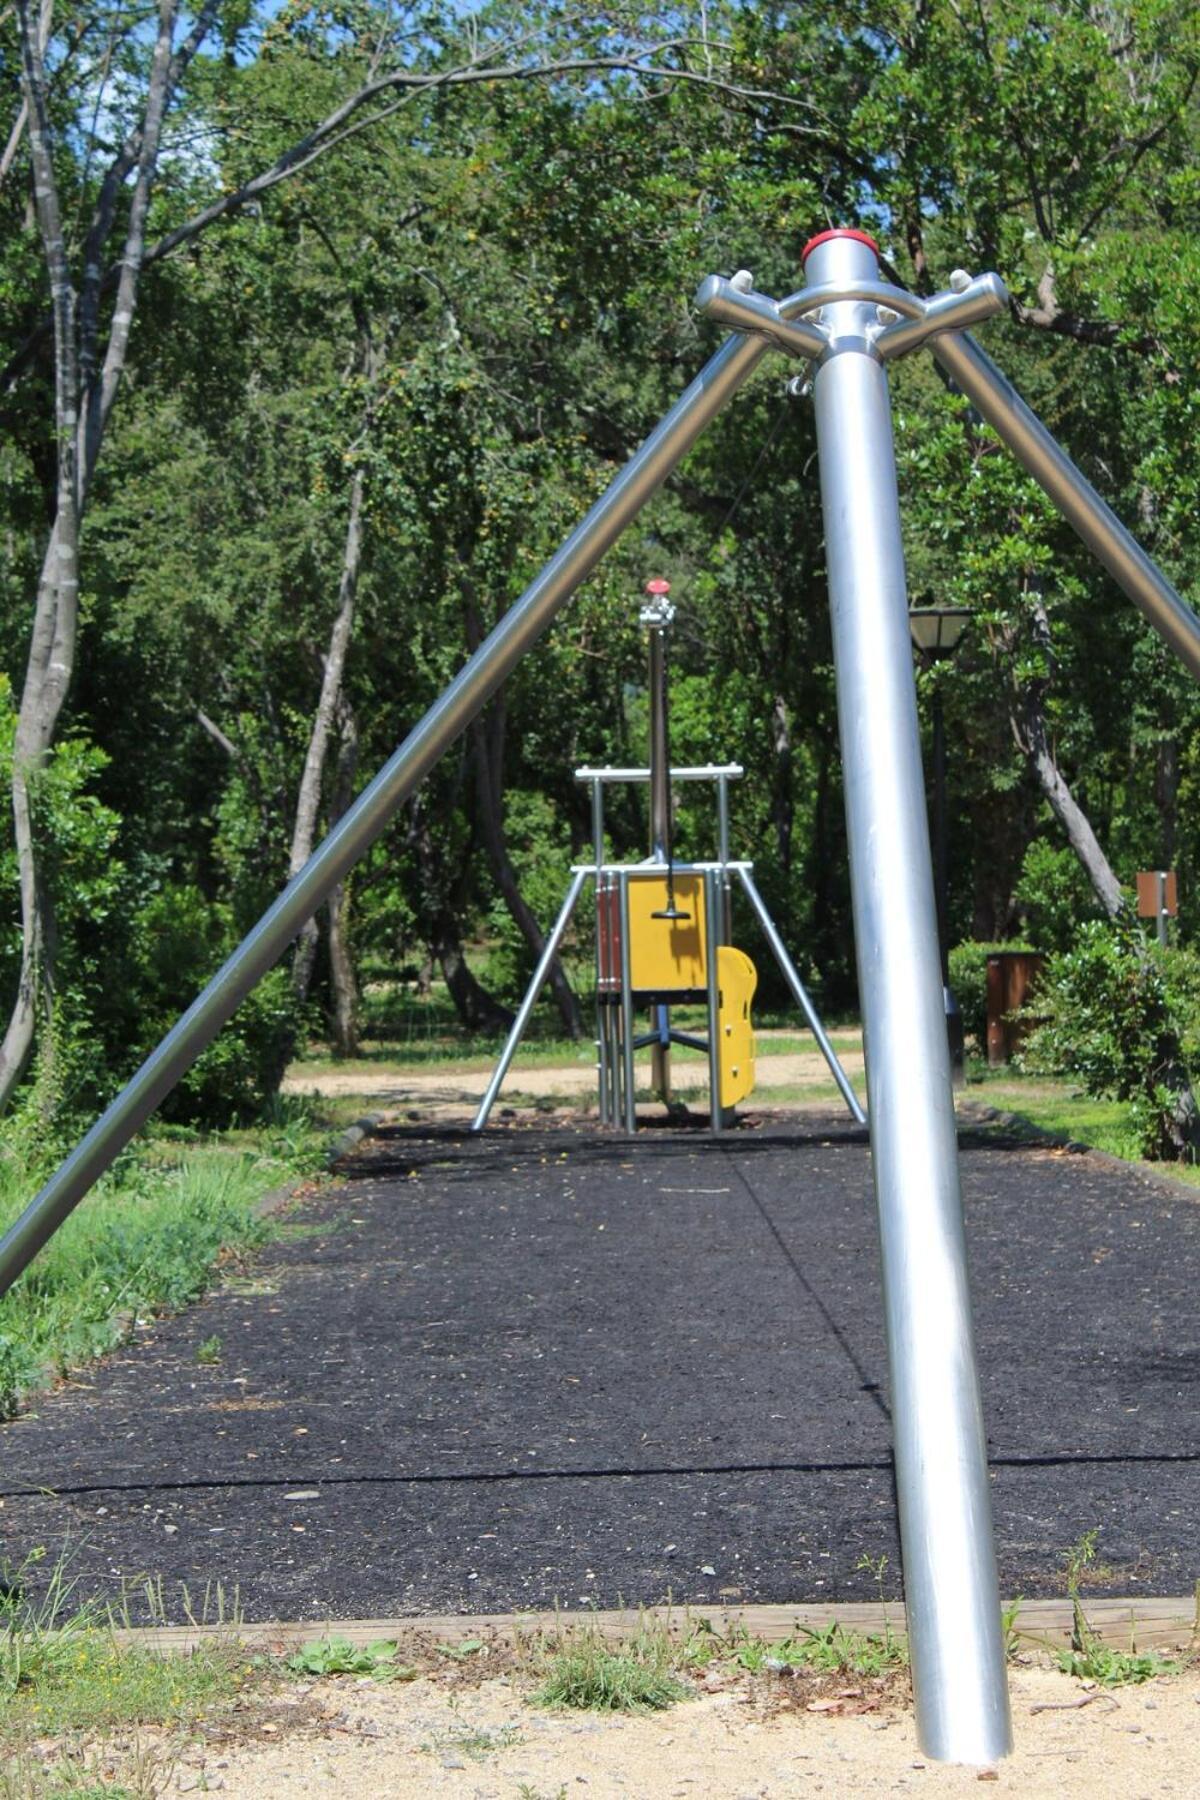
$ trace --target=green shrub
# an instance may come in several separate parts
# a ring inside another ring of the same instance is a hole
[[[974,1042],[977,1052],[982,1054],[986,1047],[986,1014],[987,960],[990,955],[1012,951],[1028,951],[1032,948],[1024,939],[993,943],[966,941],[952,948],[949,953],[950,986],[958,1001],[962,1016],[965,1036]]]
[[[1067,1075],[1079,1081],[1091,1096],[1125,1101],[1144,1157],[1194,1161],[1197,1126],[1189,1111],[1189,1071],[1200,1053],[1200,958],[1190,951],[1164,950],[1148,941],[1131,918],[1110,923],[1090,922],[1080,928],[1073,948],[1050,956],[1038,993],[1039,1022],[1026,1042],[1021,1060],[1029,1068]]]
[[[1013,897],[1031,936],[1044,951],[1065,951],[1071,948],[1082,923],[1104,918],[1095,893],[1076,853],[1067,844],[1036,837],[1026,849],[1021,872]]]

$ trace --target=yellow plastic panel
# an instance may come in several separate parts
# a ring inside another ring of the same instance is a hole
[[[753,1089],[755,1078],[755,1038],[750,1019],[750,1006],[757,984],[757,972],[749,956],[733,946],[720,946],[717,951],[719,994],[719,1034],[720,1104],[722,1108],[732,1107]]]
[[[651,916],[668,905],[666,876],[639,876],[628,878],[628,899],[631,987],[636,991],[663,992],[706,988],[704,882],[701,876],[677,875],[674,882],[675,907],[690,916],[685,920],[668,921]]]

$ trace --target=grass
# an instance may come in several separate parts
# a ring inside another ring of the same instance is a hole
[[[76,1605],[69,1557],[62,1557],[42,1579],[43,1552],[34,1551],[18,1569],[0,1569],[0,1800],[46,1800],[59,1795],[147,1796],[159,1793],[170,1772],[171,1755],[161,1740],[161,1731],[179,1731],[234,1705],[251,1681],[262,1683],[264,1672],[231,1637],[212,1638],[187,1657],[161,1655],[146,1647],[120,1644],[107,1611],[96,1600]],[[84,1755],[84,1746],[115,1732],[123,1736],[150,1727],[159,1735],[153,1744],[135,1742],[116,1759]],[[54,1745],[50,1757],[40,1754],[48,1743]]]
[[[531,1697],[532,1704],[544,1707],[644,1714],[663,1710],[692,1695],[693,1690],[684,1684],[675,1672],[681,1654],[667,1632],[644,1624],[626,1644],[613,1647],[597,1631],[584,1629],[558,1640],[554,1647],[541,1650],[536,1659],[541,1680]]]
[[[1068,1081],[1024,1076],[1010,1069],[989,1070],[984,1066],[971,1064],[967,1097],[1012,1114],[1019,1128],[1022,1124],[1161,1172],[1190,1185],[1200,1186],[1200,1167],[1174,1163],[1149,1163],[1140,1155],[1137,1137],[1131,1126],[1128,1106],[1124,1102],[1092,1099]]]
[[[1070,1647],[1055,1653],[1058,1665],[1065,1674],[1106,1687],[1139,1684],[1159,1676],[1176,1673],[1179,1665],[1153,1652],[1138,1652],[1132,1639],[1127,1651],[1107,1645],[1096,1635],[1087,1619],[1080,1592],[1085,1575],[1096,1559],[1098,1530],[1092,1529],[1084,1533],[1064,1555],[1067,1592],[1072,1604],[1073,1626]]]
[[[324,1123],[307,1104],[292,1102],[281,1106],[261,1127],[204,1136],[164,1126],[129,1150],[61,1228],[0,1304],[0,1418],[13,1416],[24,1396],[116,1346],[156,1313],[176,1310],[199,1297],[218,1275],[263,1242],[269,1231],[254,1209],[264,1194],[322,1168],[326,1141]],[[0,1137],[0,1229],[8,1228],[53,1166],[57,1157],[33,1145],[17,1120]]]

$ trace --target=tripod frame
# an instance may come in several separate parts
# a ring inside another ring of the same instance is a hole
[[[879,280],[877,250],[869,238],[852,231],[824,232],[807,246],[806,287],[779,303],[754,291],[750,276],[712,277],[699,290],[698,305],[735,329],[547,565],[0,1242],[0,1294],[9,1287],[531,647],[576,588],[772,347],[810,362],[820,461],[870,1120],[884,1282],[901,1536],[918,1733],[934,1759],[989,1763],[1009,1750],[1011,1738],[981,1412],[969,1308],[966,1261],[885,363],[927,342],[940,363],[1192,672],[1200,676],[1200,622],[965,331],[1007,303],[1003,282],[956,272],[947,291],[930,300]]]

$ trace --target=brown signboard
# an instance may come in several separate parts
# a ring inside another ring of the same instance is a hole
[[[1176,874],[1174,870],[1161,871],[1143,871],[1137,873],[1137,911],[1141,918],[1158,918],[1163,910],[1169,918],[1177,915],[1177,897]]]

